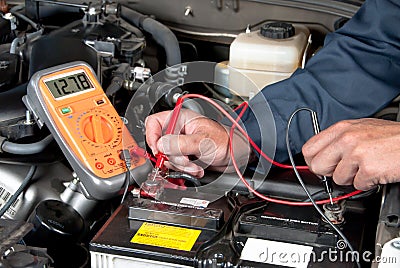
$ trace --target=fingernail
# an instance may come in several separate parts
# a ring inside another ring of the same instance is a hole
[[[157,143],[158,151],[160,151],[164,153],[165,154],[170,154],[171,150],[170,149],[170,139],[168,137],[164,136],[160,138]]]
[[[150,148],[151,150],[153,155],[156,155],[158,152],[157,148],[151,147]]]

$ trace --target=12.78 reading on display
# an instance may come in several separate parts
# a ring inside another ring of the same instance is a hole
[[[94,88],[92,84],[87,76],[84,72],[77,73],[55,79],[50,80],[44,82],[52,94],[55,99],[86,90],[92,89]]]

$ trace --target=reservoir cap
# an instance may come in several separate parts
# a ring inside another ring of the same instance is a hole
[[[294,36],[295,32],[295,29],[292,24],[283,22],[274,22],[272,23],[267,23],[262,26],[260,30],[260,34],[265,37],[273,39],[285,39]]]

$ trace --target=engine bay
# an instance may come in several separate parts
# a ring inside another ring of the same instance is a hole
[[[322,180],[306,169],[299,170],[310,196],[303,189],[292,168],[282,168],[263,163],[252,164],[243,169],[243,180],[233,173],[207,171],[201,180],[185,173],[162,169],[162,156],[152,155],[145,138],[145,120],[148,115],[182,106],[220,122],[229,114],[233,114],[264,87],[287,78],[310,59],[323,45],[325,36],[343,26],[361,6],[363,1],[224,0],[198,1],[193,0],[96,2],[36,0],[16,1],[0,0],[0,153],[1,267],[296,267],[378,267],[388,250],[388,243],[399,236],[400,220],[400,188],[398,184],[385,185],[360,193],[352,187],[334,185],[329,196]],[[274,143],[277,137],[273,126],[267,125],[272,143],[261,149],[272,158],[275,152]],[[295,164],[304,165],[302,155],[295,155]],[[320,213],[313,206],[314,199],[319,202]],[[213,99],[220,109],[216,108],[208,99]],[[174,124],[165,131],[174,132]],[[390,111],[381,117],[394,116]],[[77,66],[86,66],[77,72]]]

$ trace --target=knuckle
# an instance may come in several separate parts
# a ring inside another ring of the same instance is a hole
[[[342,134],[341,135],[339,141],[340,146],[354,147],[355,143],[356,144],[358,140],[358,136],[351,132],[346,132]]]
[[[366,148],[363,147],[365,146],[355,145],[352,149],[350,153],[350,157],[349,158],[359,163],[360,168],[367,168],[368,164],[366,162],[365,156],[368,155],[367,152]]]
[[[177,149],[177,148],[181,148],[181,149],[189,147],[188,146],[188,144],[187,137],[182,135],[178,135],[176,140],[175,144],[170,144],[173,146]]]
[[[364,191],[368,190],[374,187],[375,184],[371,181],[364,178],[357,178],[354,182],[353,184],[356,189]]]
[[[352,121],[350,120],[342,120],[344,121],[340,121],[334,124],[333,127],[334,128],[338,130],[344,130],[348,128],[352,125]]]
[[[155,115],[156,114],[152,114],[148,115],[145,119],[145,124],[150,121],[154,119]]]
[[[194,135],[190,145],[188,143],[185,145],[190,146],[196,146],[198,149],[198,151],[201,151],[202,147],[206,146],[206,140],[208,139],[206,135],[198,134],[200,135]]]
[[[320,174],[319,164],[319,160],[315,158],[313,158],[309,163],[309,168],[312,172],[316,174]]]
[[[311,146],[307,143],[303,145],[302,149],[302,153],[305,158],[310,158],[312,154],[312,146]]]
[[[216,151],[216,145],[214,140],[210,138],[206,137],[202,139],[201,140],[199,144],[199,150],[202,156],[203,155],[207,155]]]
[[[359,161],[359,166],[360,174],[362,174],[362,178],[367,179],[371,179],[375,177],[375,168],[370,165],[363,159],[361,159],[360,163]]]

